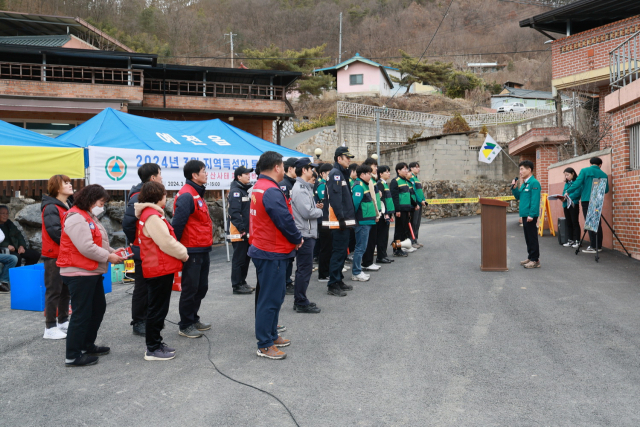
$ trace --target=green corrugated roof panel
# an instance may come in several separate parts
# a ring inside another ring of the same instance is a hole
[[[0,44],[23,45],[47,47],[62,47],[71,40],[71,35],[65,34],[67,35],[55,35],[33,36],[18,36],[0,37]]]

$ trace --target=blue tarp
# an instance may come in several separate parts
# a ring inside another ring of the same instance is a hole
[[[71,148],[77,147],[76,145],[66,141],[54,139],[23,128],[18,127],[4,121],[0,120],[0,146],[42,147]]]
[[[146,150],[171,151],[186,153],[218,154],[258,156],[267,151],[275,151],[286,157],[309,157],[308,155],[271,143],[218,119],[203,121],[173,121],[149,118],[132,115],[107,108],[93,118],[56,138],[56,141],[72,144],[79,147],[87,148],[91,146]]]

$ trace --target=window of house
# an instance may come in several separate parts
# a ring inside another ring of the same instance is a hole
[[[363,74],[353,74],[355,75],[350,75],[350,85],[362,85],[363,83]]]
[[[630,127],[629,130],[630,157],[630,170],[636,170],[640,169],[640,123]]]

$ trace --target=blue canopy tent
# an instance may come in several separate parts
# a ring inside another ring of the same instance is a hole
[[[261,153],[272,150],[282,154],[284,158],[295,157],[309,157],[304,154],[266,141],[218,119],[205,121],[172,121],[135,116],[108,108],[86,122],[55,139],[87,149],[85,159],[88,163],[88,183],[99,184],[109,190],[128,190],[139,181],[137,170],[142,164],[153,162],[161,166],[164,185],[169,190],[179,190],[184,184],[183,167],[188,160],[195,159],[204,161],[208,175],[207,189],[227,190],[234,177],[232,172],[241,165],[254,169]],[[226,206],[225,202],[225,224],[226,228]]]
[[[56,174],[63,174],[73,178],[84,178],[84,166],[82,149],[64,141],[59,141],[16,126],[0,120],[0,180],[6,181],[15,180],[45,180]]]
[[[205,163],[209,177],[208,189],[228,189],[233,177],[233,170],[241,165],[253,167],[262,153],[271,150],[281,153],[285,157],[309,157],[304,154],[266,141],[218,119],[205,121],[172,121],[135,116],[107,108],[95,117],[55,139],[87,149],[85,159],[89,165],[89,183],[97,183],[111,190],[128,190],[138,182],[137,168],[144,163],[153,162],[160,164],[163,171],[163,180],[167,189],[176,190],[182,187],[184,180],[181,169],[189,159],[199,159]]]

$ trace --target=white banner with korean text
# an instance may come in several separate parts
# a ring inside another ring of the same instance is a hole
[[[139,167],[146,163],[156,163],[161,167],[163,182],[167,190],[179,190],[185,183],[183,168],[187,161],[194,159],[202,161],[205,165],[208,176],[207,190],[227,190],[234,178],[233,172],[237,167],[242,166],[255,169],[259,156],[230,155],[198,153],[187,153],[172,151],[158,151],[101,147],[91,146],[89,150],[89,184],[99,184],[109,190],[129,190],[140,181],[137,172]],[[252,172],[250,180],[254,181],[258,178]]]

